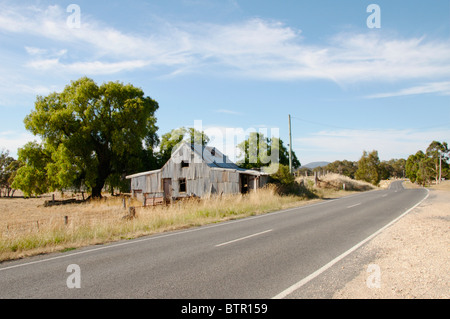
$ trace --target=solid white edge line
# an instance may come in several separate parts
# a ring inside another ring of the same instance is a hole
[[[345,252],[314,272],[293,285],[275,296],[271,299],[282,299],[294,292],[310,281],[315,278],[338,262],[357,249],[372,239],[413,210],[425,201],[429,196],[429,190],[427,189],[427,195],[421,201],[401,215],[377,231]]]
[[[273,229],[269,229],[271,230],[268,230],[257,233],[240,238],[226,242],[216,245],[214,246],[217,247],[218,247],[226,245],[239,241],[254,237],[266,233],[273,231]]]

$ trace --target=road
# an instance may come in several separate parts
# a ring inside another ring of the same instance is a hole
[[[45,255],[0,264],[0,298],[196,298],[231,298],[286,298],[302,289],[303,285],[321,274],[335,263],[356,249],[384,227],[428,197],[427,189],[405,190],[399,182],[394,182],[390,189],[372,191],[333,200],[328,200],[315,204],[227,222],[103,245],[92,246],[68,252]],[[76,270],[68,269],[68,265],[78,265]],[[79,284],[80,288],[68,288],[73,284]]]

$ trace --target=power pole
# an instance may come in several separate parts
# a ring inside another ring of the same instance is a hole
[[[289,171],[291,175],[292,173],[292,142],[291,125],[291,117],[289,113]]]

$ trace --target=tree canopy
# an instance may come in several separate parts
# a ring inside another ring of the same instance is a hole
[[[380,160],[378,154],[375,150],[371,152],[364,151],[362,156],[358,163],[358,168],[355,174],[356,179],[365,181],[373,184],[374,185],[378,185],[381,179],[380,168]]]
[[[39,96],[35,104],[35,108],[24,120],[26,128],[34,134],[42,138],[42,145],[28,144],[19,153],[19,158],[26,164],[18,172],[19,179],[37,178],[36,182],[41,180],[36,171],[41,170],[47,177],[34,192],[42,193],[49,190],[83,186],[90,190],[93,197],[101,197],[101,191],[109,177],[114,182],[113,176],[121,176],[144,166],[143,159],[146,153],[151,152],[157,141],[155,112],[158,108],[158,102],[146,96],[142,90],[131,85],[117,82],[108,82],[99,86],[90,78],[84,77],[72,82],[60,93],[52,93],[45,97]],[[24,183],[17,182],[22,188]],[[34,159],[41,156],[40,160]]]
[[[158,166],[162,167],[170,158],[174,149],[180,142],[185,141],[195,144],[207,145],[209,143],[210,139],[203,131],[201,132],[193,128],[180,127],[182,128],[173,129],[169,132],[162,135],[161,140],[159,147],[159,151],[157,155]]]
[[[13,190],[12,184],[16,175],[17,171],[21,165],[20,161],[14,159],[13,157],[9,156],[9,151],[0,150],[0,197],[1,195],[1,189],[4,189],[4,196],[9,196],[14,193],[14,188]]]
[[[433,178],[437,183],[441,177],[446,178],[450,176],[448,160],[449,160],[449,151],[448,144],[444,142],[433,141],[428,147],[425,154],[423,151],[419,151],[414,155],[410,155],[406,162],[406,176],[414,183],[425,185],[430,183]]]
[[[242,142],[237,146],[240,151],[241,155],[237,163],[241,167],[250,169],[253,168],[259,168],[271,165],[275,161],[279,164],[289,166],[289,151],[284,145],[281,139],[273,137],[271,138],[266,138],[262,133],[256,132],[252,132],[247,139]],[[299,168],[301,164],[293,150],[292,152],[292,167],[295,169]]]

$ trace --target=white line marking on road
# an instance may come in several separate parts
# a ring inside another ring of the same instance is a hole
[[[385,194],[381,196],[383,197],[383,198],[388,196],[388,194]]]
[[[356,207],[362,204],[363,203],[359,203],[351,206],[349,206],[346,208],[351,208]]]
[[[372,190],[359,194],[355,194],[327,201],[323,201],[318,203],[302,206],[290,208],[278,211],[260,215],[225,222],[186,230],[182,231],[176,231],[163,235],[151,235],[142,239],[132,240],[124,242],[114,243],[96,248],[83,250],[73,253],[66,254],[54,257],[47,258],[0,268],[0,271],[12,269],[50,261],[65,258],[67,258],[79,255],[117,247],[127,245],[132,245],[144,242],[156,240],[168,237],[175,236],[217,227],[223,227],[232,224],[250,221],[256,219],[263,218],[286,213],[296,210],[302,210],[321,205],[326,205],[332,202],[343,200],[354,197],[359,196],[378,191],[379,190]]]
[[[314,272],[293,285],[272,298],[273,299],[282,299],[289,295],[303,286],[313,279],[315,278],[354,251],[372,239],[406,215],[417,207],[429,197],[429,190],[427,189],[427,195],[417,204],[395,219],[371,235],[342,254],[337,257],[325,265]]]
[[[269,229],[271,230],[268,230],[254,234],[240,238],[223,243],[217,245],[214,247],[218,247],[226,245],[239,241],[243,240],[260,235],[273,231],[273,229]]]

